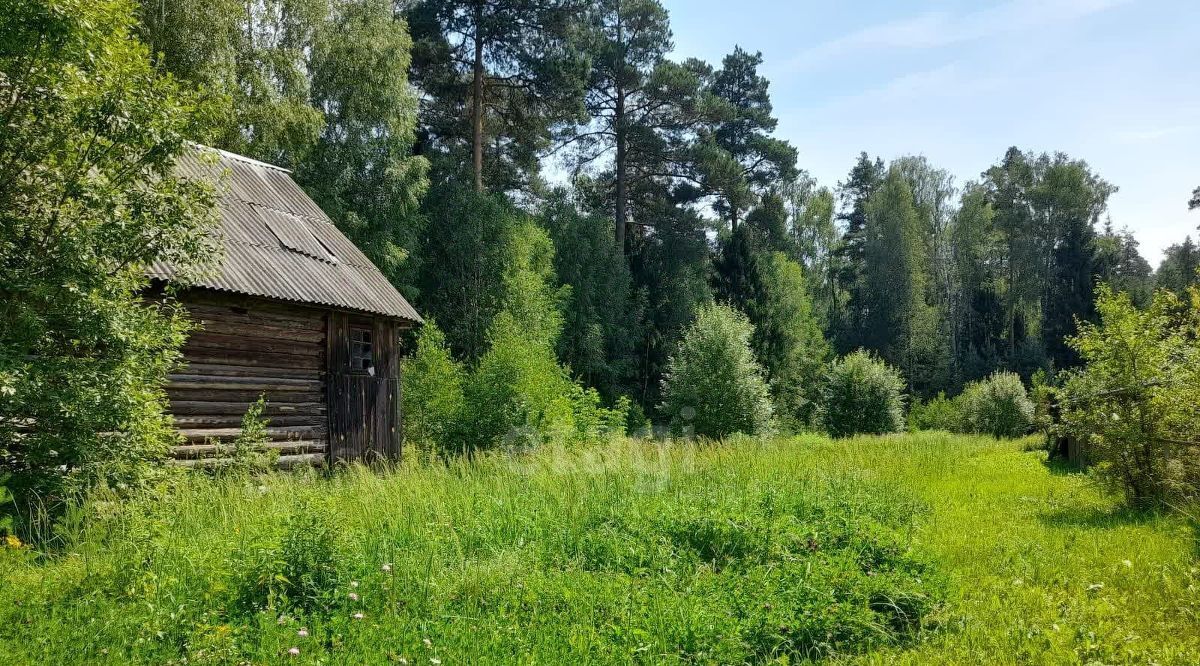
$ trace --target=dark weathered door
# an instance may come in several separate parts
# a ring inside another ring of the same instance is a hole
[[[393,322],[334,312],[329,315],[328,339],[329,349],[328,395],[330,421],[329,426],[331,463],[340,460],[369,462],[399,456],[401,438],[399,368],[396,327]]]

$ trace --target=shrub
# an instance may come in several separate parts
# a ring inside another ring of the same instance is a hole
[[[661,409],[676,432],[690,431],[697,435],[718,438],[737,433],[756,435],[766,433],[770,428],[772,409],[769,391],[762,368],[755,359],[749,343],[754,329],[743,315],[726,306],[711,304],[700,308],[695,321],[684,333],[676,353],[670,359],[663,383],[664,400]]]
[[[238,436],[228,445],[222,445],[220,459],[228,460],[227,464],[218,470],[222,472],[247,473],[254,471],[265,471],[271,468],[278,458],[278,452],[267,449],[270,440],[267,430],[269,420],[262,416],[266,402],[261,394],[257,401],[251,405],[243,416]]]
[[[908,426],[911,431],[939,430],[949,432],[961,432],[963,428],[963,417],[957,401],[947,398],[944,392],[939,392],[937,396],[924,402],[917,400],[913,400],[908,416]]]
[[[966,431],[978,434],[987,434],[996,437],[1018,437],[1029,433],[1034,423],[1034,407],[1019,376],[1010,372],[998,372],[984,380],[968,384],[957,400]]]
[[[1069,344],[1079,352],[1086,365],[1066,381],[1061,392],[1063,431],[1086,445],[1088,458],[1098,463],[1098,475],[1123,492],[1130,503],[1139,506],[1176,504],[1200,498],[1200,466],[1196,454],[1200,433],[1200,321],[1200,291],[1192,290],[1192,306],[1186,307],[1170,291],[1159,290],[1146,310],[1136,309],[1127,293],[1114,293],[1106,286],[1101,286],[1097,301],[1100,323],[1084,323]]]
[[[133,38],[135,2],[6,3],[0,31],[4,127],[0,153],[5,175],[0,180],[0,306],[0,472],[21,505],[36,496],[47,506],[89,485],[134,486],[158,467],[147,460],[163,456],[174,439],[161,387],[177,359],[187,323],[174,308],[144,303],[145,266],[161,260],[188,269],[212,254],[206,227],[212,222],[214,194],[210,184],[176,179],[172,170],[198,115],[192,96],[151,67],[148,50]]]
[[[464,369],[452,358],[444,333],[431,318],[425,322],[418,334],[414,355],[403,361],[401,375],[405,442],[425,451],[447,452],[457,449],[455,438],[461,437],[461,422],[464,412]]]
[[[358,560],[360,556],[339,524],[335,511],[325,502],[306,500],[297,505],[285,522],[282,535],[277,543],[258,547],[244,548],[234,552],[234,567],[242,572],[235,593],[234,606],[245,613],[269,608],[290,609],[310,613],[325,611],[343,604],[349,597],[349,572],[360,570]]]
[[[861,349],[833,363],[827,375],[821,419],[826,430],[832,437],[844,437],[856,434],[881,434],[901,431],[904,427],[904,381],[899,371]]]

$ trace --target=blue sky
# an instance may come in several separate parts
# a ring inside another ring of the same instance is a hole
[[[1109,201],[1113,225],[1132,229],[1144,255],[1156,267],[1166,246],[1199,233],[1200,211],[1187,212],[1189,193],[1200,184],[1200,0],[961,0],[804,2],[784,0],[663,0],[670,11],[676,45],[675,58],[700,57],[715,64],[736,45],[763,53],[781,136],[799,148],[801,166],[830,187],[843,178],[860,150],[887,158],[920,153],[955,175],[957,184],[976,178],[1011,145],[1034,151],[1062,151],[1084,160],[1121,190]]]

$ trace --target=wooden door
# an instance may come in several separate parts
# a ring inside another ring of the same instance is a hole
[[[328,339],[328,378],[330,462],[341,460],[369,462],[399,457],[401,440],[399,366],[396,325],[388,320],[360,317],[338,312],[329,314]]]

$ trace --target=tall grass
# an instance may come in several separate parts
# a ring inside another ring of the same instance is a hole
[[[57,553],[0,550],[0,652],[12,663],[430,663],[692,662],[749,663],[778,659],[916,663],[1121,662],[1197,663],[1200,656],[1195,538],[1183,518],[1122,514],[1081,475],[1058,473],[1018,443],[934,434],[829,441],[818,437],[705,445],[620,442],[580,450],[546,449],[530,455],[396,469],[382,475],[354,467],[329,479],[313,474],[208,479],[201,476],[126,504],[96,498],[71,512],[59,527]]]

